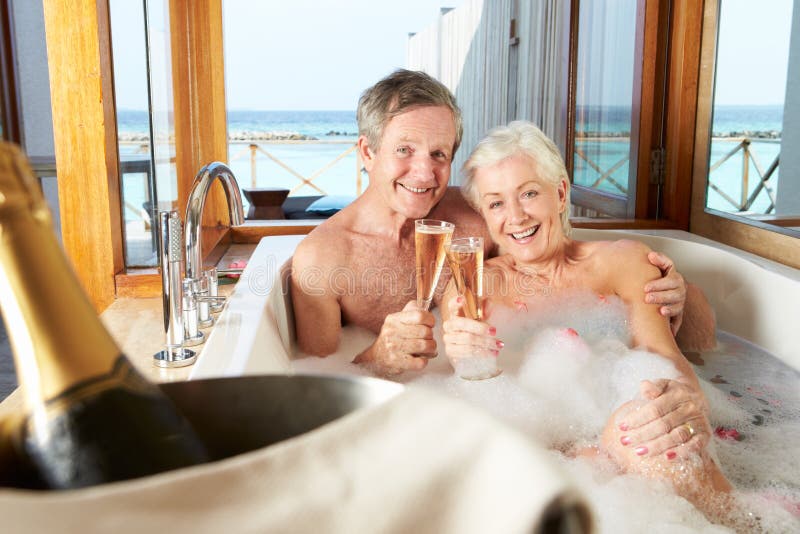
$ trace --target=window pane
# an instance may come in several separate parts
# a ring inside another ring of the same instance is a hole
[[[580,2],[576,78],[575,141],[573,184],[609,193],[623,199],[633,194],[629,165],[631,146],[633,73],[637,0],[584,0]]]
[[[320,2],[316,0],[260,0],[223,0],[223,13],[229,163],[245,196],[245,207],[250,215],[247,189],[273,189],[283,190],[255,192],[265,204],[264,216],[304,218],[312,214],[299,208],[310,204],[310,198],[326,194],[352,198],[364,191],[368,184],[367,174],[362,172],[356,153],[357,128],[355,111],[362,92],[398,67],[405,67],[409,33],[419,31],[437,21],[441,12],[438,4],[423,0],[415,0],[400,7],[395,1],[353,0],[346,2]],[[448,4],[456,7],[465,0],[457,0]],[[285,209],[280,208],[286,195]]]
[[[790,65],[793,4],[792,0],[775,0],[758,4],[757,10],[748,0],[725,0],[720,2],[715,73],[713,117],[706,208],[776,223],[782,218],[796,217],[800,212],[800,185],[780,181],[781,169],[793,168],[794,155],[788,153],[780,157],[782,141],[793,139],[800,141],[800,125],[792,117],[800,117],[800,101],[794,102],[787,90],[787,76],[800,72],[800,56],[795,55],[797,66]],[[800,48],[800,43],[794,43],[794,48]]]
[[[126,267],[147,267],[158,265],[156,222],[159,210],[172,210],[177,198],[177,179],[175,163],[174,130],[169,32],[168,4],[166,0],[111,0],[110,5],[121,181],[121,192],[123,208],[125,259]]]
[[[152,210],[153,194],[153,174],[151,156],[150,129],[147,82],[147,55],[144,16],[144,2],[126,0],[111,0],[109,5],[111,20],[115,89],[120,167],[121,195],[126,267],[139,266],[153,266],[157,264],[156,243],[156,234],[153,230]]]

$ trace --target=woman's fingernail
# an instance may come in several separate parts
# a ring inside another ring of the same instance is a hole
[[[456,300],[457,303],[460,304],[463,302],[463,298],[462,296],[458,296]]]
[[[622,436],[620,439],[621,444],[625,446],[629,445],[632,441],[632,439],[628,436]]]
[[[490,326],[489,331],[489,335],[494,336],[496,335],[496,327],[492,326]]]
[[[668,460],[672,460],[676,458],[677,454],[675,451],[667,451],[666,453],[666,457]]]
[[[648,448],[644,446],[640,446],[635,449],[635,453],[640,456],[646,455],[648,452]]]
[[[500,356],[499,355],[499,351],[495,349],[490,349],[491,354],[496,357]]]
[[[627,432],[629,428],[627,424],[623,422],[619,424],[619,430],[625,432],[626,430]]]
[[[496,340],[496,345],[498,349],[502,349],[505,345],[503,341],[499,340]]]

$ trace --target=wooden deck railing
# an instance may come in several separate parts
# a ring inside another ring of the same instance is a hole
[[[627,195],[628,190],[626,186],[622,185],[613,178],[611,175],[629,161],[629,156],[627,154],[616,162],[607,170],[603,170],[598,163],[594,161],[582,150],[577,147],[577,139],[574,151],[575,155],[584,160],[589,167],[599,174],[598,178],[588,187],[593,188],[598,188],[606,180],[619,190],[623,195]],[[621,142],[618,138],[598,140],[592,139],[592,141],[606,141]]]
[[[775,195],[769,183],[770,179],[779,165],[780,152],[764,172],[756,153],[749,148],[752,142],[749,138],[740,138],[733,149],[729,151],[716,162],[709,167],[709,175],[708,186],[715,191],[733,207],[736,211],[743,212],[751,211],[753,204],[763,189],[770,199],[770,204],[762,213],[769,214],[774,210],[776,201]],[[712,173],[719,168],[727,161],[739,152],[742,154],[742,170],[740,198],[736,200],[711,181]],[[748,194],[750,177],[750,161],[758,174],[758,183],[752,193]]]
[[[300,182],[291,189],[290,195],[306,186],[311,188],[317,193],[323,195],[328,194],[314,181],[352,153],[356,154],[355,182],[357,196],[362,193],[362,163],[356,149],[356,144],[350,141],[298,140],[266,140],[257,142],[231,142],[231,146],[241,144],[245,145],[231,157],[231,161],[240,160],[246,157],[250,160],[250,187],[257,187],[257,158],[260,153],[282,168]],[[761,164],[757,155],[751,148],[752,140],[748,138],[731,139],[737,145],[709,167],[709,187],[716,192],[737,211],[743,212],[750,211],[758,195],[763,191],[769,196],[770,204],[763,213],[768,214],[774,211],[776,199],[770,180],[779,166],[780,155],[779,153],[765,170]],[[307,176],[296,170],[267,150],[265,146],[287,144],[337,144],[346,145],[346,149],[320,168]],[[713,173],[739,152],[742,158],[741,192],[738,199],[733,199],[734,193],[728,192],[712,181]],[[599,188],[603,182],[608,182],[624,195],[628,193],[627,186],[614,179],[613,174],[630,160],[627,154],[605,169],[577,146],[574,153],[599,175],[588,188]],[[150,172],[148,168],[135,162],[130,162],[122,165],[122,173]],[[748,193],[751,178],[750,167],[751,162],[756,171],[758,182],[752,193]],[[149,144],[136,142],[139,147],[135,153],[149,153]],[[143,212],[141,207],[126,204],[127,208],[136,213]],[[619,142],[620,138],[607,138],[603,139],[590,139],[594,142],[600,141]],[[770,140],[759,140],[759,142],[774,142]],[[240,185],[244,182],[240,176]]]
[[[717,193],[737,211],[742,212],[751,211],[754,203],[763,190],[768,196],[771,203],[762,213],[769,214],[775,209],[776,197],[769,181],[779,166],[780,154],[776,156],[765,171],[759,160],[757,154],[751,149],[752,139],[746,138],[713,138],[717,143],[724,139],[729,141],[736,142],[736,146],[729,151],[717,161],[710,165],[708,186]],[[614,179],[612,175],[630,160],[626,154],[607,169],[603,169],[600,164],[587,155],[585,151],[578,148],[578,141],[607,142],[620,142],[619,138],[582,138],[576,141],[575,155],[584,161],[598,176],[591,185],[586,187],[599,188],[602,183],[606,181],[610,183],[623,195],[627,195],[627,187]],[[742,153],[741,172],[741,192],[738,200],[733,198],[734,193],[728,192],[712,181],[713,173],[738,153]],[[751,162],[757,173],[758,185],[749,193],[751,179],[750,172]],[[780,142],[780,140],[759,139],[758,142]]]
[[[322,195],[327,195],[325,191],[313,182],[351,153],[356,153],[356,166],[355,173],[356,195],[360,195],[363,187],[361,170],[362,164],[356,149],[357,145],[351,141],[296,140],[267,140],[256,142],[250,142],[231,157],[231,162],[248,156],[250,161],[250,179],[251,187],[257,187],[257,155],[261,153],[301,182],[289,191],[291,195],[306,185]],[[264,148],[262,145],[284,145],[286,144],[300,144],[304,145],[327,144],[338,144],[347,145],[346,149],[319,169],[306,177]],[[231,142],[231,146],[239,143]]]

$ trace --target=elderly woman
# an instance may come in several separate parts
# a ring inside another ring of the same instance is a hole
[[[618,297],[628,306],[632,344],[664,358],[676,368],[677,378],[641,383],[641,394],[649,402],[623,405],[611,416],[600,440],[600,450],[612,458],[622,470],[662,477],[672,482],[678,492],[704,509],[703,501],[711,494],[729,491],[731,487],[705,449],[712,433],[706,414],[707,404],[693,370],[676,345],[666,318],[659,314],[658,306],[642,302],[641,288],[660,273],[647,259],[649,248],[636,241],[581,242],[570,238],[569,212],[570,186],[564,164],[555,145],[535,126],[526,122],[513,122],[490,132],[478,145],[464,166],[466,178],[461,190],[470,205],[483,216],[501,255],[486,262],[483,279],[493,281],[486,285],[485,322],[464,318],[461,301],[451,283],[445,296],[443,338],[448,358],[455,363],[462,358],[495,358],[502,346],[491,323],[493,313],[500,307],[512,308],[520,303],[580,290],[593,292],[601,297]],[[519,291],[538,286],[546,291]],[[685,474],[688,469],[693,473],[689,482]]]

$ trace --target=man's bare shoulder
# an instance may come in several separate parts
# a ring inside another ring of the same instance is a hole
[[[319,225],[300,242],[295,251],[293,258],[293,267],[313,266],[319,268],[334,268],[344,264],[351,248],[350,231],[344,224],[331,218]]]

